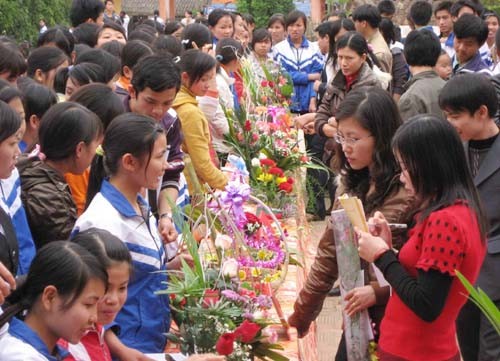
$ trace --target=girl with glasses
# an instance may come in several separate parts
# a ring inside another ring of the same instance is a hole
[[[340,178],[335,198],[346,193],[352,196],[357,196],[363,203],[367,216],[372,215],[377,211],[382,211],[387,215],[389,222],[400,223],[407,223],[411,199],[406,193],[399,179],[399,169],[390,145],[391,140],[401,122],[397,107],[390,95],[385,91],[377,87],[355,89],[348,94],[337,113],[338,131],[336,135],[337,147],[334,164]],[[332,227],[328,225],[320,241],[315,261],[311,268],[308,278],[295,303],[294,312],[289,320],[290,325],[297,327],[300,338],[308,333],[310,323],[316,318],[320,311],[325,298],[332,287],[338,275],[334,235]],[[367,308],[378,334],[378,328],[389,294],[389,287],[380,287],[373,276],[371,269],[367,263],[363,267],[365,271],[365,286],[353,289],[345,297],[346,305],[345,312],[350,316]],[[345,340],[343,337],[337,353],[336,360],[347,360]],[[340,204],[336,200],[333,209],[340,209]],[[400,234],[394,234],[394,239],[398,241]]]

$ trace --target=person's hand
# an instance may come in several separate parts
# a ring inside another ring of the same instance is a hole
[[[0,262],[0,305],[2,305],[11,292],[16,289],[16,282],[14,277],[6,267]]]
[[[317,102],[316,97],[311,97],[310,99],[309,108],[309,112],[311,113],[315,113],[317,110]]]
[[[174,257],[167,265],[167,269],[172,270],[180,270],[182,267],[182,261],[180,260],[184,260],[190,267],[194,267],[194,261],[191,255],[188,253],[183,252]]]
[[[170,217],[161,217],[159,221],[158,228],[158,230],[162,239],[163,243],[170,243],[176,241],[178,236],[178,233]]]
[[[314,85],[313,83],[313,88],[315,92],[318,92],[321,84],[322,82],[319,80],[315,80]]]
[[[288,324],[292,327],[295,327],[297,330],[297,334],[298,338],[302,338],[306,336],[309,332],[309,330],[311,322],[306,322],[300,319],[300,316],[296,313],[298,312],[294,312],[293,314],[289,316],[288,320]]]
[[[338,124],[335,117],[333,116],[328,119],[328,125],[329,125],[333,127],[337,128]]]
[[[225,360],[225,356],[221,356],[213,354],[195,354],[197,355],[192,355],[188,357],[186,361],[223,361]]]
[[[356,313],[364,310],[376,304],[376,296],[373,287],[369,286],[358,287],[353,289],[347,293],[344,299],[347,303],[345,309],[346,314],[350,317]]]
[[[294,124],[297,130],[298,129],[302,129],[306,124],[310,123],[314,123],[315,117],[315,113],[308,113],[301,115],[294,118]]]
[[[307,123],[303,128],[304,133],[307,134],[315,134],[315,128],[314,123]]]
[[[372,263],[381,255],[386,251],[390,249],[388,245],[382,238],[373,236],[373,235],[367,232],[364,232],[355,227],[355,231],[358,237],[358,248],[359,256],[368,262]]]
[[[373,217],[369,218],[368,222],[369,228],[370,233],[374,236],[379,237],[385,240],[389,247],[392,248],[392,235],[389,224],[384,215],[380,211],[376,211]]]
[[[193,41],[191,44],[193,49],[201,50],[201,51],[210,55],[214,57],[215,59],[215,51],[212,44],[204,44],[201,49],[199,48],[197,44]]]

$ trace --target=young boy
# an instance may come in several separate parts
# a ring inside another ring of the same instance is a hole
[[[495,90],[488,78],[483,75],[475,74],[464,74],[452,78],[443,88],[438,101],[448,120],[455,128],[463,141],[469,165],[475,185],[478,189],[489,224],[489,232],[487,238],[487,252],[476,283],[492,300],[500,308],[500,284],[497,279],[500,272],[500,208],[498,204],[500,200],[499,192],[500,188],[500,146],[499,129],[494,120],[498,105],[498,101]],[[470,300],[462,309],[457,320],[457,334],[462,356],[464,361],[479,360],[500,360],[500,337],[495,331],[492,325],[475,305]]]
[[[469,14],[464,14],[455,22],[454,27],[455,40],[454,41],[455,56],[453,62],[453,74],[466,73],[481,73],[491,75],[488,65],[483,60],[479,50],[486,40],[488,35],[488,28],[486,24],[482,19],[475,15]]]

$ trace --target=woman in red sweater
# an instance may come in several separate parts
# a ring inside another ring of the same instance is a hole
[[[419,206],[414,225],[409,232],[409,239],[397,255],[391,248],[391,233],[383,215],[379,211],[369,222],[372,226],[372,234],[357,230],[359,238],[359,252],[361,257],[376,264],[392,287],[393,291],[382,321],[378,352],[381,361],[460,361],[460,356],[456,342],[455,321],[460,309],[466,301],[466,292],[455,274],[456,269],[472,282],[476,280],[485,252],[485,239],[486,227],[477,192],[473,184],[460,138],[451,125],[440,119],[430,115],[419,115],[410,119],[399,128],[393,139],[393,149],[402,171],[400,179],[408,192],[417,198]]]

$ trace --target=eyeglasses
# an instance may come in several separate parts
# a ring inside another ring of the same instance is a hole
[[[360,140],[372,137],[372,135],[366,136],[367,137],[357,138],[345,137],[341,135],[337,134],[334,135],[334,141],[335,139],[336,143],[343,145],[355,146]]]

